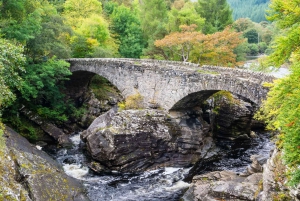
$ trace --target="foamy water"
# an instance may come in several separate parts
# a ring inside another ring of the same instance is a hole
[[[92,174],[86,164],[86,157],[81,153],[80,146],[81,141],[79,133],[70,137],[70,139],[73,144],[73,149],[60,149],[57,153],[57,160],[61,163],[66,174],[77,179],[82,180],[87,190],[87,194],[91,201],[126,201],[147,200],[172,201],[179,200],[184,190],[188,188],[189,184],[182,181],[191,168],[181,168],[167,167],[150,171],[146,171],[140,174],[122,174],[114,170],[112,174],[99,176],[99,175]]]
[[[89,168],[81,165],[79,164],[65,164],[64,163],[63,168],[67,175],[68,175],[77,179],[83,180],[85,179],[84,176],[88,174],[89,170]]]

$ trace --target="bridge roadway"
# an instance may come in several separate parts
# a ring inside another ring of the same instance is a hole
[[[96,74],[104,77],[117,87],[125,98],[131,95],[138,94],[142,95],[145,107],[158,107],[167,110],[179,110],[188,108],[192,108],[200,104],[210,96],[218,91],[223,90],[239,95],[246,98],[259,106],[266,97],[269,88],[263,86],[263,82],[272,82],[275,78],[269,75],[235,68],[208,66],[200,66],[196,64],[178,62],[154,60],[131,59],[115,58],[110,59],[106,58],[84,58],[82,59],[70,59],[66,60],[70,63],[70,69],[73,74],[67,86],[69,94],[78,99],[86,90],[91,78]]]

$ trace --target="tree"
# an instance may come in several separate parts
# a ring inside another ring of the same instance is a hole
[[[182,32],[174,32],[164,37],[163,39],[155,41],[155,46],[159,47],[163,47],[168,49],[175,55],[179,56],[180,59],[185,62],[189,60],[190,53],[193,49],[193,48],[198,42],[202,40],[202,37],[204,37],[204,34],[194,31],[197,26],[195,25],[188,26],[186,25],[181,25]]]
[[[205,24],[202,30],[204,34],[209,34],[224,30],[228,25],[232,24],[233,20],[232,15],[232,11],[226,0],[209,0],[211,1],[203,0],[198,0],[198,5],[196,8],[197,12],[199,13],[201,17],[205,18]]]
[[[228,66],[232,67],[238,65],[237,59],[237,55],[235,53],[235,49],[246,41],[242,37],[242,33],[233,31],[230,27],[226,27],[223,31],[214,33],[215,34],[210,34],[206,35],[205,39],[202,43],[201,42],[199,48],[198,45],[192,53],[192,61],[197,63],[215,65],[224,66]]]
[[[35,35],[41,31],[41,24],[43,12],[40,8],[42,7],[40,2],[35,0],[2,0],[2,6],[0,7],[1,19],[0,27],[2,34],[4,34],[5,38],[10,39],[15,39],[24,44],[30,39],[34,38]]]
[[[128,8],[123,5],[122,5],[115,8],[110,17],[111,19],[111,30],[116,34],[116,38],[120,41],[119,52],[121,56],[128,58],[139,58],[142,53],[142,50],[144,45],[141,27],[140,22],[136,14],[133,12]]]
[[[71,26],[75,34],[70,39],[72,51],[74,57],[93,57],[99,49],[105,50],[109,55],[113,56],[115,52],[114,48],[118,47],[117,46],[112,39],[109,31],[108,24],[102,15],[102,4],[97,0],[79,0],[81,1],[73,0],[66,0],[64,4],[64,10],[63,15],[66,19],[66,23]]]
[[[64,15],[68,21],[65,21],[75,29],[80,27],[84,21],[86,19],[90,17],[94,14],[96,14],[100,15],[102,12],[102,5],[99,1],[95,0],[66,0],[64,4]]]
[[[165,48],[171,52],[171,55],[177,55],[177,58],[173,56],[173,59],[179,59],[183,61],[191,61],[196,63],[218,65],[232,66],[237,64],[236,59],[236,55],[233,50],[239,45],[245,41],[241,38],[241,33],[233,32],[228,26],[224,31],[211,34],[205,35],[199,32],[195,31],[196,25],[187,26],[187,25],[181,26],[182,32],[174,32],[166,36],[162,39],[155,42],[155,45],[158,47]]]
[[[241,19],[237,19],[233,24],[233,27],[236,31],[241,32],[243,32],[254,27],[254,23],[248,18],[239,18]]]
[[[34,36],[34,38],[28,40],[26,46],[26,54],[30,57],[33,62],[37,62],[39,60],[44,60],[48,58],[53,58],[51,57],[56,56],[60,59],[70,58],[71,54],[71,50],[69,42],[69,38],[73,35],[72,31],[70,27],[64,24],[63,18],[55,12],[48,15],[46,15],[42,18],[41,27],[42,27],[41,31]]]
[[[37,112],[42,116],[49,119],[53,119],[63,121],[67,120],[66,115],[67,105],[63,98],[64,96],[61,92],[63,88],[64,81],[68,79],[68,76],[72,74],[69,70],[69,63],[63,60],[56,60],[56,58],[52,58],[44,62],[36,64],[27,64],[26,71],[21,74],[23,80],[22,87],[20,90],[22,98],[22,103],[27,105],[26,106],[30,109]]]
[[[7,40],[0,38],[0,95],[0,116],[3,109],[11,104],[16,98],[15,94],[17,90],[21,89],[23,81],[20,75],[21,72],[25,72],[24,66],[25,62],[25,58],[23,54],[23,47]]]
[[[244,31],[244,35],[243,33],[244,37],[248,39],[248,43],[256,43],[260,42],[258,40],[259,35],[258,33],[255,29],[251,29],[249,30],[245,32]]]
[[[140,13],[141,25],[144,37],[144,40],[147,41],[148,45],[153,43],[156,39],[160,39],[164,37],[167,32],[166,31],[165,25],[167,22],[167,8],[166,1],[164,0],[142,0],[140,4]]]
[[[255,22],[260,23],[258,22],[265,21],[266,19],[265,14],[266,16],[266,10],[268,9],[268,5],[270,1],[271,0],[246,0],[248,1],[240,0],[228,0],[228,2],[230,5],[233,11],[233,16],[234,20],[237,20],[241,18],[248,18]]]
[[[172,8],[170,12],[169,13],[169,19],[167,25],[167,29],[169,33],[179,31],[181,25],[188,25],[188,26],[193,24],[197,25],[197,30],[201,30],[204,24],[205,19],[201,18],[201,17],[196,11],[194,6],[195,5],[190,2],[187,2],[182,5],[182,7],[178,5],[179,9],[177,9],[174,5]]]
[[[280,140],[278,144],[283,151],[283,158],[285,162],[289,167],[290,177],[290,185],[295,186],[300,183],[300,171],[299,167],[300,163],[300,148],[299,150],[300,138],[299,132],[300,124],[299,108],[300,102],[299,95],[300,81],[299,83],[300,71],[300,21],[299,17],[300,13],[299,5],[299,1],[295,0],[286,1],[282,0],[273,0],[270,5],[270,9],[268,19],[275,22],[276,24],[282,31],[277,35],[273,44],[274,52],[269,57],[269,61],[272,65],[279,66],[285,62],[289,62],[291,66],[290,70],[292,74],[282,79],[276,80],[271,86],[267,99],[263,104],[263,108],[259,111],[264,115],[256,115],[260,118],[266,121],[269,129],[279,130],[280,134]]]

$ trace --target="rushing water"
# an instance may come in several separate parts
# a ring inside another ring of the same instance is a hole
[[[72,149],[66,149],[52,150],[51,154],[62,164],[64,169],[67,174],[75,178],[82,180],[87,190],[89,198],[93,201],[126,201],[178,201],[183,194],[185,190],[189,187],[189,183],[183,182],[188,176],[192,177],[193,175],[211,171],[222,170],[230,170],[238,172],[243,172],[250,163],[251,163],[249,157],[254,154],[268,155],[273,146],[269,139],[269,134],[260,134],[258,138],[252,140],[250,147],[246,147],[242,144],[229,150],[224,149],[224,153],[226,153],[221,160],[207,163],[197,166],[192,173],[189,173],[191,168],[175,168],[169,167],[151,171],[146,171],[140,174],[123,174],[116,172],[105,175],[96,175],[89,171],[87,165],[87,159],[82,152],[81,143],[79,133],[70,138],[74,145]]]

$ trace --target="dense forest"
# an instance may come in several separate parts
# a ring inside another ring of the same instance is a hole
[[[259,116],[269,122],[269,127],[281,131],[280,147],[285,151],[284,161],[289,165],[292,185],[299,183],[300,179],[300,171],[296,169],[300,165],[299,132],[299,74],[300,49],[299,8],[299,1],[272,0],[268,20],[275,22],[271,24],[264,20],[262,12],[266,7],[268,2],[262,0],[240,1],[228,1],[234,9],[235,22],[232,17],[232,11],[226,0],[199,0],[194,2],[182,0],[128,0],[124,1],[116,0],[87,0],[83,1],[73,0],[0,0],[0,110],[2,121],[12,126],[20,132],[34,139],[36,129],[20,118],[19,109],[25,107],[44,118],[57,124],[66,121],[74,115],[78,115],[78,111],[72,103],[67,102],[61,92],[64,87],[64,82],[71,73],[68,68],[69,64],[62,59],[73,57],[79,58],[104,57],[145,58],[195,62],[201,65],[206,64],[235,67],[241,65],[246,55],[253,55],[271,53],[266,64],[279,66],[284,63],[290,64],[292,73],[289,77],[279,81],[272,85],[270,96],[262,111],[265,115]],[[250,17],[239,15],[237,11],[244,14],[251,13]],[[0,126],[0,133],[4,131]]]
[[[270,0],[246,0],[248,1],[240,0],[228,0],[228,2],[233,10],[233,16],[234,20],[236,20],[240,18],[249,18],[253,21],[258,23],[262,21],[266,21],[266,11],[270,2]]]

